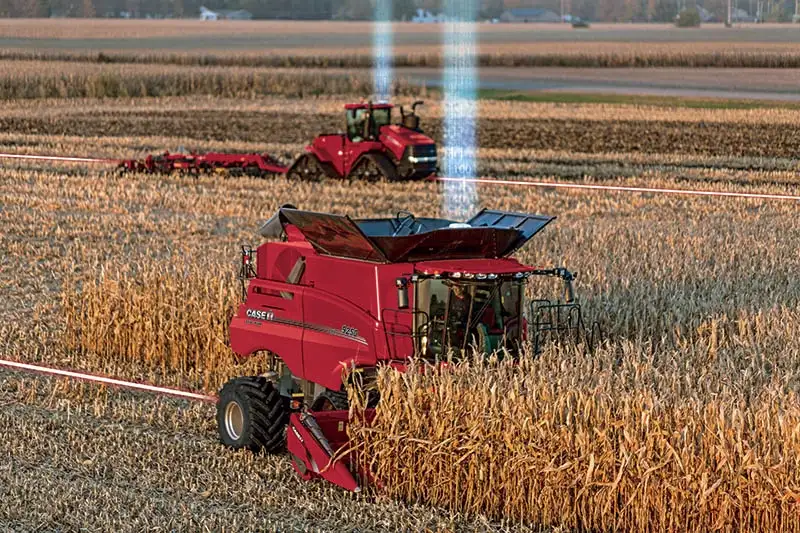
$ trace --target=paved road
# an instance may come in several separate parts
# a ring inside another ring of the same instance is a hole
[[[519,91],[565,92],[609,94],[724,98],[783,101],[800,101],[800,69],[698,69],[664,68],[651,69],[631,68],[614,69],[602,68],[549,68],[485,68],[480,70],[479,88]],[[398,76],[433,87],[442,87],[442,73],[436,69],[408,68],[398,70]]]

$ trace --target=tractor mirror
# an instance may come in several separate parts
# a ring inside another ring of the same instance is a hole
[[[405,278],[397,278],[396,281],[397,292],[398,306],[399,309],[406,309],[409,307],[409,303],[408,280]]]

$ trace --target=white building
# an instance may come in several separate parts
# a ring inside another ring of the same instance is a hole
[[[219,13],[210,10],[203,6],[200,6],[200,19],[207,21],[214,21],[219,20]]]
[[[414,17],[412,17],[411,21],[417,23],[439,23],[446,22],[446,18],[444,14],[440,14],[434,15],[430,11],[418,8],[417,13]]]
[[[243,10],[220,10],[214,11],[202,6],[200,8],[200,19],[206,21],[229,20],[252,20],[252,15],[249,11]]]

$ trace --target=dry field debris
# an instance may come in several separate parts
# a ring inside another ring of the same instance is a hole
[[[300,484],[284,457],[250,457],[217,447],[210,408],[0,371],[0,423],[6,430],[0,442],[0,524],[13,530],[70,528],[117,529],[498,530],[545,526],[582,529],[642,531],[800,531],[800,414],[796,406],[800,387],[800,289],[791,274],[800,268],[795,203],[523,190],[505,187],[479,188],[482,206],[559,215],[557,222],[523,250],[521,259],[533,265],[561,264],[579,273],[578,288],[587,315],[602,321],[608,341],[593,354],[555,346],[517,366],[470,360],[446,373],[380,376],[383,403],[375,426],[354,432],[390,495],[352,497],[319,483]],[[437,216],[443,190],[435,183],[376,184],[368,190],[346,182],[297,183],[275,180],[121,176],[93,167],[1,163],[0,174],[0,350],[5,356],[213,392],[226,377],[256,371],[258,359],[239,367],[225,345],[227,319],[239,295],[234,275],[239,244],[257,244],[256,227],[282,203],[357,216],[390,215],[401,209]],[[485,175],[781,193],[796,193],[796,110],[705,110],[488,102],[482,105],[480,167]],[[341,125],[340,100],[164,98],[148,99],[7,102],[0,105],[2,151],[123,157],[185,145],[196,149],[267,150],[289,159],[317,132]],[[171,127],[157,116],[157,111],[195,114],[191,127]],[[431,101],[428,123],[438,137],[441,108]],[[577,124],[588,142],[576,151]],[[545,284],[534,289],[548,295],[558,287]]]

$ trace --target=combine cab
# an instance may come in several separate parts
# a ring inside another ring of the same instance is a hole
[[[564,269],[536,269],[509,257],[555,218],[484,210],[465,223],[415,216],[407,212],[390,219],[354,220],[348,217],[282,208],[262,229],[262,236],[278,240],[263,244],[255,251],[243,249],[242,277],[245,300],[230,324],[231,347],[242,356],[268,352],[274,365],[269,375],[234,379],[222,389],[218,406],[218,423],[222,442],[232,447],[275,452],[288,447],[297,471],[305,478],[320,476],[353,491],[360,486],[349,467],[349,455],[343,452],[349,415],[346,391],[348,376],[359,375],[362,382],[368,382],[379,364],[404,368],[411,356],[421,356],[434,362],[453,354],[457,357],[472,346],[488,353],[502,350],[514,356],[521,352],[528,328],[524,318],[526,283],[531,276],[557,276],[563,279],[570,296],[572,275]],[[577,303],[551,303],[563,307],[567,316]]]
[[[363,180],[405,180],[425,178],[437,172],[437,152],[435,142],[421,132],[416,108],[423,102],[415,102],[409,112],[400,106],[400,123],[392,124],[393,105],[385,103],[374,104],[366,103],[346,105],[346,134],[319,135],[306,149],[306,153],[296,160],[288,172],[288,177],[298,179],[315,179],[321,177]]]

